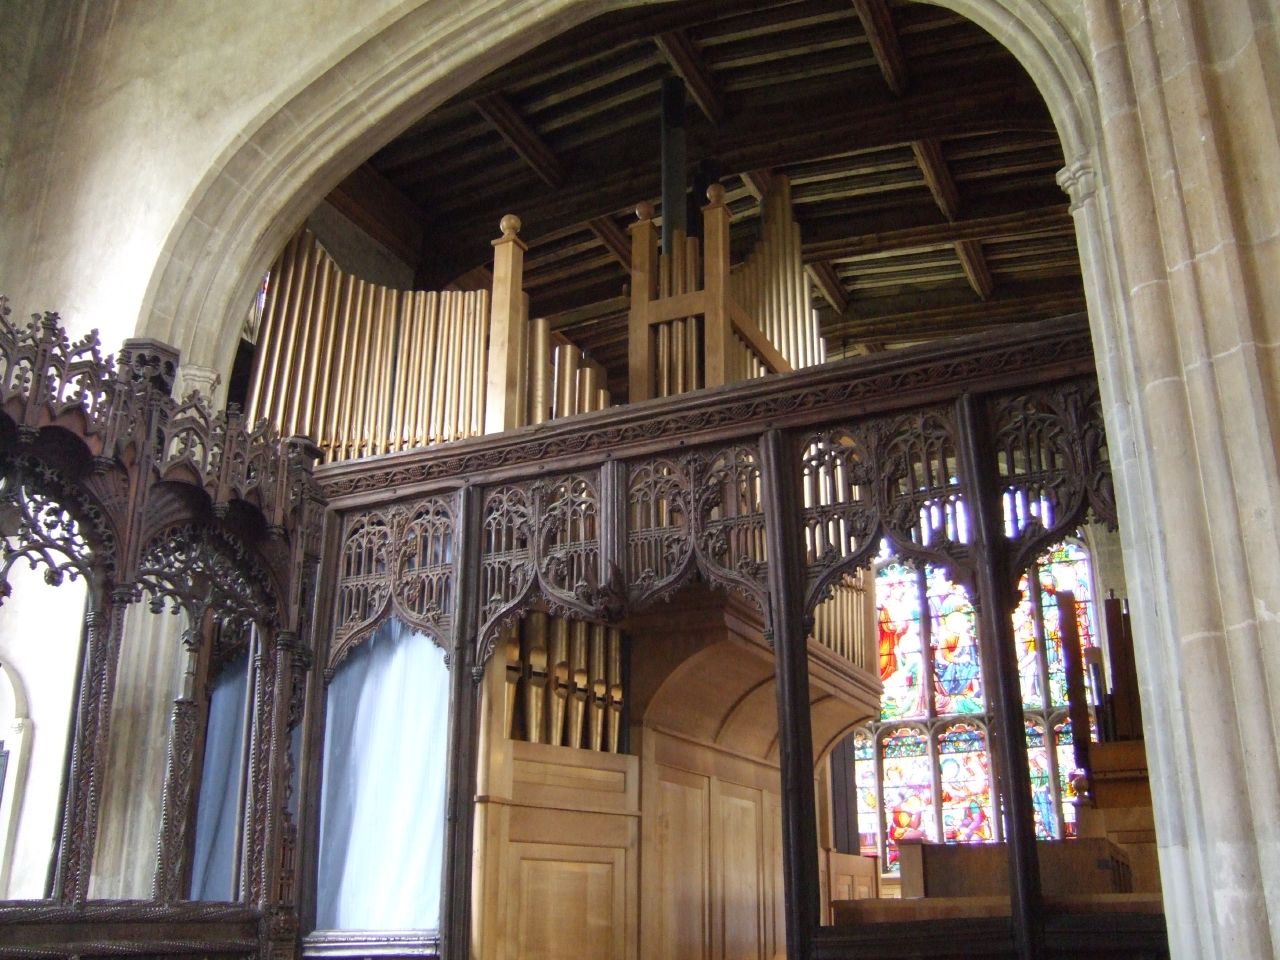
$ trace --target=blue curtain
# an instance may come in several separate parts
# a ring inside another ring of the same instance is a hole
[[[211,685],[203,767],[197,807],[196,828],[190,897],[194,900],[228,901],[236,899],[237,892],[234,871],[240,824],[240,789],[245,747],[245,713],[250,681],[249,657],[246,653],[227,664]]]
[[[317,901],[317,928],[348,930],[438,930],[442,874],[449,679],[443,651],[429,638],[392,619],[349,655],[337,671],[328,689],[321,814]]]

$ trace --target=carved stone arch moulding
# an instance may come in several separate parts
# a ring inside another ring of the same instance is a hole
[[[438,645],[446,648],[455,612],[454,564],[456,529],[456,496],[450,494],[429,496],[411,502],[349,513],[344,519],[344,531],[339,552],[335,602],[334,635],[326,665],[326,676],[330,678],[342,661],[388,617],[394,615],[413,628],[426,633]]]
[[[1092,515],[1115,530],[1118,519],[1098,386],[1094,378],[1080,378],[1021,393],[991,398],[987,410],[1001,492],[1005,534],[1012,543],[1011,571],[1015,577],[1044,549],[1067,536]]]
[[[110,583],[116,573],[116,538],[106,511],[79,487],[71,483],[55,468],[34,457],[19,456],[0,460],[0,555],[0,602],[10,594],[9,571],[21,561],[34,568],[44,567],[46,582],[60,584],[64,579],[92,578],[95,572]]]

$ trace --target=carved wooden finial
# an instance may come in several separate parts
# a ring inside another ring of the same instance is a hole
[[[710,204],[716,206],[723,205],[725,200],[725,189],[723,185],[717,182],[709,185],[706,192],[707,198]]]
[[[519,217],[513,214],[507,214],[501,218],[500,225],[501,234],[504,239],[514,238],[518,233],[522,226],[522,222]]]
[[[636,205],[635,212],[636,216],[639,221],[653,220],[655,209],[653,202],[644,201]]]

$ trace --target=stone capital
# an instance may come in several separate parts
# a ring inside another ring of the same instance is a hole
[[[1065,165],[1056,175],[1056,181],[1070,199],[1070,210],[1073,214],[1096,194],[1096,174],[1092,161],[1084,157],[1078,157]]]
[[[194,391],[198,391],[207,402],[212,400],[216,389],[222,378],[220,373],[212,368],[190,363],[183,363],[178,370],[176,397],[185,398]]]

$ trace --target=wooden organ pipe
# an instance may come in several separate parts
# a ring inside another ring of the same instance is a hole
[[[246,413],[251,423],[266,418],[284,434],[310,434],[330,461],[392,452],[484,433],[488,405],[495,394],[490,373],[492,331],[502,326],[511,376],[501,384],[501,429],[609,406],[605,370],[567,342],[554,348],[547,320],[527,321],[526,299],[519,289],[519,240],[514,234],[515,218],[504,218],[504,236],[494,247],[505,262],[503,310],[496,309],[489,291],[398,291],[343,272],[309,232],[304,230],[290,240],[269,272]]]
[[[541,611],[532,611],[525,620],[523,653],[528,667],[528,673],[524,681],[525,731],[527,741],[535,743],[544,743],[544,732],[547,726],[546,701],[548,674],[548,615]]]
[[[490,295],[487,291],[397,291],[342,272],[310,234],[304,231],[291,240],[270,271],[247,410],[250,420],[269,419],[285,434],[312,435],[329,460],[381,453],[479,434],[484,428],[486,360]]]
[[[589,654],[589,729],[588,750],[601,751],[605,748],[604,736],[606,723],[608,688],[606,673],[606,628],[604,624],[592,623],[589,628],[590,639]]]
[[[624,693],[622,667],[622,634],[618,628],[608,627],[606,638],[606,681],[607,685],[609,718],[608,729],[608,752],[618,753],[620,749],[623,718]]]
[[[863,570],[854,575],[845,575],[833,585],[831,595],[814,609],[813,638],[819,643],[863,669],[877,669],[872,663],[868,638],[874,635],[874,604],[866,587],[868,576]]]
[[[522,672],[520,633],[516,625],[512,624],[502,628],[501,645],[505,658],[504,711],[504,728],[510,732],[513,728],[516,700]]]
[[[569,638],[569,621],[559,616],[551,620],[549,651],[550,667],[548,677],[550,711],[548,719],[548,743],[555,745],[564,745],[564,725],[567,701],[570,691]]]
[[[567,745],[574,748],[583,747],[584,723],[590,692],[588,669],[589,664],[588,659],[589,624],[584,621],[575,620],[570,623],[570,642],[572,701],[569,706],[569,726]]]
[[[618,752],[622,748],[625,692],[623,678],[623,637],[619,628],[556,616],[535,610],[500,635],[500,647],[505,658],[506,729],[510,738],[600,752]]]
[[[732,274],[731,283],[734,298],[793,369],[824,362],[825,354],[816,313],[812,307],[810,284],[802,263],[800,229],[794,218],[789,179],[774,175],[761,202],[761,235],[754,248]],[[767,371],[759,356],[746,343],[740,343],[747,376],[758,376]]]
[[[551,418],[553,397],[551,392],[553,385],[552,357],[550,338],[550,324],[548,318],[537,318],[530,323],[531,345],[529,360],[531,369],[530,386],[531,407],[530,412],[530,422],[535,424],[544,422]]]

